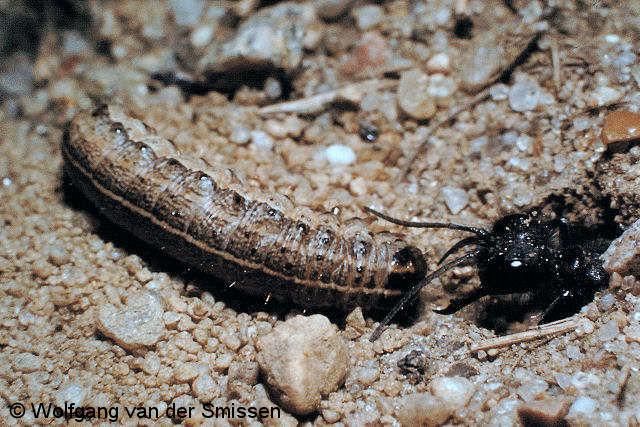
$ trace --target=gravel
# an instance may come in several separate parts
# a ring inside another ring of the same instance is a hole
[[[429,269],[460,234],[454,231],[403,228],[365,215],[360,206],[373,206],[401,219],[447,221],[485,227],[504,214],[535,208],[598,225],[611,220],[627,229],[640,218],[640,149],[622,133],[620,150],[610,150],[600,135],[611,109],[636,111],[638,33],[629,4],[595,4],[586,12],[560,2],[551,10],[541,1],[513,12],[501,3],[443,1],[434,8],[411,2],[369,3],[384,12],[366,33],[356,26],[352,9],[366,5],[349,1],[325,1],[309,4],[244,1],[201,6],[160,0],[147,9],[135,1],[98,2],[84,11],[92,19],[79,31],[48,27],[39,49],[22,56],[24,66],[2,69],[2,82],[24,81],[0,103],[0,289],[0,392],[7,403],[64,402],[120,408],[116,423],[136,424],[142,421],[124,414],[123,406],[154,406],[162,412],[173,405],[194,405],[189,424],[211,423],[201,415],[203,405],[279,408],[281,419],[221,420],[215,422],[277,425],[316,424],[372,425],[385,424],[517,425],[525,422],[627,425],[637,423],[640,388],[636,367],[640,358],[640,286],[632,275],[635,234],[627,232],[628,243],[615,242],[605,259],[612,270],[611,285],[578,313],[578,328],[559,336],[471,354],[469,347],[496,336],[495,325],[512,333],[531,325],[530,312],[512,322],[501,299],[483,299],[454,316],[435,315],[431,310],[479,284],[474,269],[454,270],[421,291],[416,319],[391,325],[375,344],[367,340],[380,317],[356,309],[349,315],[325,312],[329,320],[296,322],[297,308],[247,296],[179,265],[112,226],[64,180],[59,146],[66,122],[81,110],[102,102],[119,103],[204,164],[233,166],[249,192],[265,191],[304,214],[331,212],[345,220],[362,217],[372,230],[396,233],[425,253]],[[312,113],[259,114],[265,105],[326,93],[364,79],[387,82],[356,99],[321,105]],[[555,50],[546,30],[509,79],[491,84],[530,39],[530,31],[546,26],[563,32]],[[430,128],[439,118],[489,84],[489,97],[434,129]],[[538,99],[514,109],[510,94],[524,81],[536,82]],[[445,203],[446,187],[466,193],[463,206]],[[364,122],[377,136],[365,143],[357,134]],[[281,354],[313,362],[309,369],[301,369]],[[435,110],[427,119],[419,104],[427,97]],[[617,92],[626,106],[598,107],[601,103],[616,99]],[[631,373],[621,394],[622,367],[631,366]],[[29,413],[21,420],[28,424],[56,421],[36,419]],[[555,80],[552,59],[558,53],[560,78]],[[168,425],[176,421],[162,416],[149,422]],[[406,178],[399,178],[407,163],[414,162]],[[285,384],[293,398],[286,397],[278,385]],[[253,29],[266,37],[250,41]],[[400,99],[415,102],[405,112]],[[3,419],[10,419],[6,404],[0,410]],[[423,153],[414,151],[426,139]],[[465,16],[474,24],[465,30]]]

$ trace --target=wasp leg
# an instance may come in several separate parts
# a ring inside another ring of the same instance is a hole
[[[458,311],[464,307],[470,304],[487,295],[488,295],[487,291],[481,287],[479,287],[468,293],[468,294],[461,298],[451,300],[449,305],[445,308],[440,310],[433,310],[435,313],[447,315],[452,314]]]

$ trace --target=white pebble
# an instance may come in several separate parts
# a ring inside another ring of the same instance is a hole
[[[465,190],[455,187],[443,187],[441,191],[444,199],[445,203],[450,211],[454,215],[458,213],[466,207],[468,203],[468,196]]]
[[[450,57],[445,53],[437,53],[428,60],[426,64],[426,68],[428,72],[435,73],[447,73],[450,69]]]
[[[251,139],[252,143],[256,146],[262,148],[266,150],[271,150],[274,145],[274,140],[267,133],[258,130],[250,131]]]
[[[397,399],[396,416],[401,425],[438,425],[444,423],[450,416],[453,410],[450,406],[438,398],[428,393],[416,393],[403,396]]]
[[[421,71],[416,69],[403,72],[398,87],[397,95],[400,108],[408,115],[419,120],[423,120],[432,117],[436,111],[436,106],[434,97],[430,92],[431,86],[429,76]]]
[[[461,408],[467,404],[475,392],[475,387],[473,383],[467,379],[462,377],[444,377],[434,379],[431,383],[431,391],[434,395],[434,396],[439,398],[451,408]]]
[[[494,85],[489,89],[489,93],[493,101],[499,101],[507,99],[509,92],[509,87],[503,83],[499,83],[499,84]]]
[[[430,76],[428,90],[428,94],[432,97],[440,100],[449,98],[453,95],[457,88],[457,86],[454,79],[446,76],[442,74],[438,73]]]
[[[618,35],[614,34],[608,34],[604,36],[604,40],[609,43],[616,44],[614,43],[619,43],[621,39],[620,38]]]
[[[480,151],[487,145],[488,141],[488,137],[485,135],[486,136],[481,136],[470,141],[470,147],[471,151],[475,152],[479,152]]]
[[[592,413],[596,410],[598,405],[596,401],[588,397],[583,396],[576,399],[571,406],[567,417],[570,418],[582,415],[588,415]]]
[[[566,350],[567,357],[571,358],[569,359],[579,360],[583,359],[584,355],[581,352],[579,347],[574,345],[567,345]]]
[[[600,340],[604,342],[609,341],[615,338],[619,333],[619,326],[615,320],[611,320],[606,323],[601,327],[599,328],[597,333]]]
[[[334,144],[326,148],[325,155],[327,159],[330,164],[340,164],[347,165],[353,163],[356,159],[356,155],[354,151],[350,147],[343,145],[338,144]]]
[[[367,193],[367,184],[365,179],[361,177],[358,177],[354,179],[349,183],[349,189],[351,193],[355,196],[361,196]]]
[[[549,386],[546,381],[541,378],[533,378],[535,379],[526,382],[521,385],[517,390],[518,395],[526,402],[532,401],[547,390]]]
[[[508,131],[503,134],[502,139],[504,144],[507,145],[511,146],[516,144],[518,137],[518,133],[515,131]]]
[[[585,117],[579,117],[574,120],[574,129],[577,131],[581,131],[579,132],[586,130],[591,127],[591,120]]]
[[[81,385],[76,383],[69,383],[60,388],[55,395],[55,401],[58,406],[64,407],[65,403],[68,404],[74,403],[77,406],[81,406],[84,402],[86,397],[89,390]]]
[[[612,308],[615,303],[615,298],[612,294],[608,293],[604,295],[595,303],[601,312],[606,312],[610,309]]]
[[[360,30],[367,30],[373,27],[379,23],[384,17],[384,11],[380,7],[372,5],[368,5],[355,9],[352,13],[356,21],[356,24]]]
[[[534,139],[528,135],[522,134],[516,138],[516,145],[521,151],[531,153],[533,149],[533,143]]]
[[[251,136],[251,132],[247,128],[241,127],[236,127],[232,132],[229,137],[229,139],[232,143],[240,145],[246,144],[249,140]]]
[[[614,58],[613,64],[615,67],[620,68],[631,65],[636,63],[636,55],[632,52],[625,52],[621,54],[615,59]]]
[[[174,16],[176,23],[181,26],[192,26],[198,23],[202,14],[205,4],[203,0],[169,0],[169,6]]]
[[[514,111],[519,111],[519,112],[532,110],[536,108],[539,102],[540,92],[540,88],[536,82],[528,79],[524,79],[514,84],[510,89],[508,96],[509,104]]]
[[[599,86],[590,94],[588,102],[589,106],[602,106],[610,104],[618,101],[622,97],[622,93],[618,91],[618,90],[608,86]]]
[[[557,383],[562,389],[566,391],[572,384],[572,380],[571,376],[564,373],[558,372],[554,372],[554,377]]]
[[[208,25],[203,25],[193,30],[191,34],[190,39],[191,43],[194,47],[199,48],[206,46],[211,40],[214,34],[212,26]]]

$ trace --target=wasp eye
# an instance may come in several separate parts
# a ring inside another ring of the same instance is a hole
[[[510,262],[510,266],[513,268],[518,268],[522,266],[522,262],[519,260],[514,260]]]

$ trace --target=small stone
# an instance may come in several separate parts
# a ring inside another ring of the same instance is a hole
[[[206,374],[201,374],[193,381],[192,385],[192,389],[195,395],[199,400],[204,401],[209,401],[216,397],[220,394],[220,386],[216,382],[210,375]]]
[[[163,306],[160,299],[148,293],[142,292],[128,298],[128,303],[122,310],[109,303],[105,303],[97,309],[97,327],[100,332],[113,340],[122,347],[133,351],[144,346],[153,346],[162,336],[166,332],[163,317]]]
[[[384,12],[382,8],[378,6],[371,5],[367,5],[353,10],[352,14],[354,18],[359,29],[365,31],[372,28],[378,24],[384,17]]]
[[[486,135],[475,138],[469,142],[469,143],[471,151],[476,152],[480,152],[487,144],[489,140],[487,136]]]
[[[316,11],[320,17],[327,19],[331,19],[335,18],[344,13],[351,4],[353,0],[320,0],[315,2]]]
[[[503,48],[500,45],[500,41],[495,37],[488,36],[478,42],[475,49],[466,49],[458,60],[457,69],[459,69],[461,74],[461,82],[464,89],[468,91],[473,92],[484,86],[499,72]]]
[[[544,399],[523,404],[518,409],[518,415],[523,425],[528,426],[536,425],[539,426],[556,426],[561,425],[569,409],[569,402],[563,399]]]
[[[635,342],[640,344],[640,324],[635,323],[624,328],[623,331],[626,337],[627,342]]]
[[[429,92],[430,80],[428,75],[421,71],[416,69],[403,72],[398,85],[398,89],[397,93],[399,106],[406,114],[415,119],[422,120],[432,117],[436,111],[436,105],[434,97]]]
[[[467,379],[462,377],[443,377],[434,379],[430,385],[431,391],[433,395],[439,398],[452,410],[460,408],[467,404],[475,392],[475,387],[473,383]]]
[[[351,75],[366,72],[370,72],[385,65],[391,58],[391,52],[386,39],[381,35],[374,31],[370,31],[363,34],[360,39],[353,48],[349,57],[342,65],[340,69],[343,74]]]
[[[243,145],[249,142],[249,141],[252,136],[252,134],[250,130],[244,127],[239,126],[234,128],[229,137],[230,142],[239,145]]]
[[[338,412],[328,409],[323,409],[322,412],[322,416],[326,422],[331,424],[335,423],[340,420],[340,415]]]
[[[174,375],[175,379],[179,382],[190,382],[198,376],[198,372],[194,363],[177,363],[174,369]]]
[[[623,94],[616,89],[608,86],[599,86],[592,92],[591,92],[587,100],[587,104],[592,107],[600,107],[618,102],[622,98]]]
[[[325,153],[327,159],[330,164],[339,165],[339,164],[346,165],[353,163],[356,159],[356,155],[354,151],[350,147],[343,145],[338,144],[334,144],[326,148]]]
[[[454,187],[443,187],[441,191],[444,199],[445,203],[452,214],[457,214],[461,211],[467,206],[468,202],[468,196],[466,191],[460,188]]]
[[[619,333],[619,326],[615,320],[610,320],[598,329],[597,334],[601,341],[606,342],[616,338]]]
[[[567,345],[566,350],[567,357],[568,357],[573,360],[580,360],[584,358],[584,356],[581,352],[579,347],[574,345]]]
[[[459,376],[467,378],[478,375],[478,371],[474,367],[470,365],[465,362],[459,362],[452,365],[447,371],[446,376]]]
[[[274,144],[274,140],[266,132],[255,130],[250,132],[252,144],[262,149],[269,150],[273,148]]]
[[[445,53],[437,53],[428,60],[426,64],[426,69],[431,73],[446,73],[450,71],[451,61],[449,56]]]
[[[506,100],[508,97],[510,87],[503,83],[499,83],[490,87],[489,93],[493,101],[499,101]]]
[[[260,338],[256,344],[257,354],[256,358],[273,397],[288,411],[300,415],[307,414],[317,410],[323,397],[336,390],[344,381],[348,373],[349,361],[349,353],[346,344],[336,331],[336,327],[323,315],[313,315],[308,317],[297,316],[277,326],[268,334]]]
[[[203,25],[194,29],[192,32],[189,40],[194,47],[199,48],[205,47],[211,40],[214,34],[214,27],[207,25]]]
[[[170,9],[173,13],[176,23],[180,26],[186,26],[190,27],[196,25],[200,19],[205,6],[204,0],[169,0],[168,3]]]
[[[615,34],[608,34],[603,37],[606,42],[608,43],[615,44],[620,42],[621,40],[620,36],[619,36]]]
[[[396,417],[401,425],[438,425],[444,423],[451,415],[453,411],[451,407],[440,399],[429,393],[416,393],[414,394],[406,395],[399,398],[397,402]]]
[[[573,120],[574,129],[577,131],[581,132],[586,130],[590,128],[593,121],[586,117],[578,117]],[[606,117],[605,120],[606,122]]]
[[[540,378],[536,378],[523,384],[516,390],[519,396],[526,402],[532,401],[543,393],[547,390],[549,386],[546,381]]]
[[[55,401],[58,406],[64,407],[66,403],[68,405],[73,403],[77,407],[82,406],[90,390],[86,385],[73,382],[65,385],[59,388],[55,395]]]
[[[611,309],[614,306],[615,302],[615,298],[612,294],[608,293],[599,298],[596,302],[596,304],[599,310],[604,313]]]
[[[609,152],[620,152],[628,148],[631,143],[640,141],[640,113],[635,113],[628,111],[614,111],[607,115],[604,120],[601,134],[601,138],[606,147]]]
[[[510,88],[508,96],[509,104],[514,111],[520,112],[533,110],[537,107],[540,95],[540,87],[534,80],[524,79],[517,82]]]
[[[299,66],[303,56],[304,37],[308,30],[315,20],[315,9],[310,5],[293,2],[284,2],[273,6],[260,9],[240,25],[232,36],[222,43],[211,42],[208,52],[199,60],[198,69],[203,74],[234,71],[239,68],[247,69],[262,68],[266,66],[287,71],[293,71]]]
[[[266,97],[271,100],[276,100],[280,98],[282,94],[282,88],[280,82],[276,79],[272,77],[268,77],[265,81],[263,90]],[[297,119],[294,115],[290,117]]]
[[[450,100],[457,89],[456,83],[454,79],[439,73],[430,76],[428,90],[428,94],[435,99],[438,106],[447,106]]]
[[[640,274],[640,220],[637,220],[620,236],[611,243],[609,247],[600,258],[603,260],[603,266],[607,272],[611,273],[616,272],[623,276],[627,274]]]
[[[591,398],[582,396],[576,399],[571,406],[567,415],[567,418],[571,418],[589,415],[596,411],[598,407],[598,402]]]
[[[367,186],[366,181],[363,177],[358,177],[354,179],[349,183],[349,189],[351,193],[352,194],[357,197],[357,196],[361,196],[367,193]]]
[[[347,316],[345,321],[347,325],[352,327],[357,330],[362,330],[366,326],[366,322],[363,315],[362,309],[361,307],[357,307]]]
[[[33,354],[29,353],[21,353],[14,356],[12,362],[12,366],[15,371],[23,373],[29,373],[37,371],[41,369],[43,360],[39,357]]]

